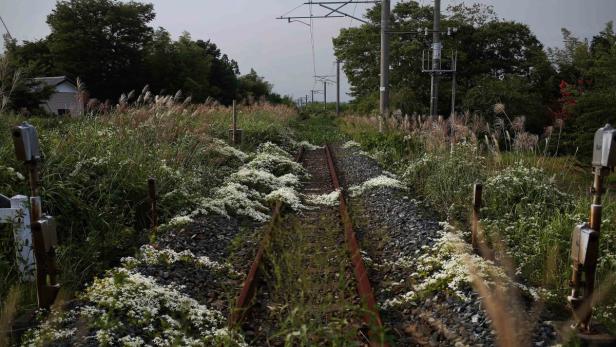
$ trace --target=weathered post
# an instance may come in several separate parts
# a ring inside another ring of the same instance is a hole
[[[481,183],[475,183],[473,191],[473,205],[472,212],[471,231],[471,235],[473,251],[478,254],[480,250],[479,231],[480,210],[482,203],[482,193],[483,187]]]
[[[157,195],[156,180],[153,176],[148,179],[148,187],[149,209],[149,213],[150,225],[151,235],[155,235],[156,233],[158,221],[157,210]]]
[[[616,165],[616,130],[608,124],[595,133],[592,162],[594,178],[592,189],[593,199],[590,210],[589,222],[576,226],[572,235],[571,258],[572,262],[571,295],[567,297],[573,312],[579,337],[586,343],[593,345],[611,345],[616,344],[616,338],[603,334],[591,325],[596,268],[598,263],[599,247],[599,241],[601,226],[602,203],[601,198],[604,192],[604,178],[608,176]]]
[[[232,107],[232,127],[229,131],[229,139],[231,144],[234,145],[240,144],[242,140],[242,130],[237,128],[237,119],[236,102],[237,101],[233,100]]]
[[[60,288],[56,276],[58,272],[55,263],[55,248],[57,244],[57,235],[53,217],[43,216],[39,182],[39,166],[41,159],[37,132],[33,126],[25,122],[21,125],[13,128],[12,135],[17,159],[24,162],[28,169],[31,192],[30,202],[31,206],[30,216],[31,220],[32,240],[36,262],[36,280],[38,303],[39,308],[48,308],[53,304]]]

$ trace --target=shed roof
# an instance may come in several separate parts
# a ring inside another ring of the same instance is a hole
[[[43,77],[33,78],[34,81],[39,82],[47,86],[55,87],[65,82],[68,82],[75,86],[75,84],[72,80],[65,76],[55,76],[53,77]]]

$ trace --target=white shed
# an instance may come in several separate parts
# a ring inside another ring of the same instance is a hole
[[[51,95],[48,100],[40,105],[45,111],[58,115],[70,115],[77,116],[82,114],[83,109],[83,105],[79,105],[77,101],[77,95],[78,91],[75,83],[65,76],[58,76],[54,77],[46,77],[34,78],[33,80],[40,83],[40,85],[53,87],[54,91]]]

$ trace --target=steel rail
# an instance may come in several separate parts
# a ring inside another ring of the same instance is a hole
[[[271,238],[272,227],[280,215],[281,208],[281,204],[280,202],[275,205],[272,215],[270,224],[261,240],[257,253],[246,278],[243,283],[242,288],[236,302],[235,306],[232,310],[229,317],[228,322],[229,327],[233,328],[238,326],[244,318],[248,305],[254,294],[258,270],[261,264],[265,250]],[[302,160],[305,150],[303,145],[299,150],[295,158],[296,163]]]
[[[357,288],[358,294],[367,311],[364,317],[364,322],[369,326],[370,342],[371,346],[389,346],[383,339],[383,325],[379,310],[378,310],[372,287],[369,280],[367,271],[362,258],[360,248],[346,202],[344,195],[341,190],[340,183],[337,174],[331,149],[328,143],[325,148],[329,170],[334,189],[341,191],[339,198],[339,213],[344,226],[345,238],[350,255],[357,283]]]

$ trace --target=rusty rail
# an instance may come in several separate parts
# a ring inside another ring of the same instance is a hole
[[[235,306],[231,312],[228,322],[229,327],[237,327],[242,321],[245,315],[249,303],[254,294],[257,274],[262,261],[265,250],[271,238],[271,233],[272,227],[280,215],[281,208],[281,204],[277,203],[273,211],[270,225],[267,229],[260,243],[257,253],[246,278],[243,283],[242,288],[236,302]],[[295,158],[295,162],[300,162],[304,154],[305,147],[301,146]]]
[[[345,238],[351,258],[358,287],[357,286],[358,294],[362,302],[366,309],[366,313],[364,316],[364,322],[368,325],[370,334],[371,346],[388,346],[383,340],[382,331],[383,333],[383,325],[381,317],[376,305],[376,301],[374,296],[372,287],[369,280],[367,271],[361,255],[360,248],[348,209],[344,195],[341,193],[339,197],[340,202],[339,207],[340,215],[344,226]],[[328,143],[325,148],[329,170],[333,185],[336,190],[342,189],[338,178],[330,146]]]

